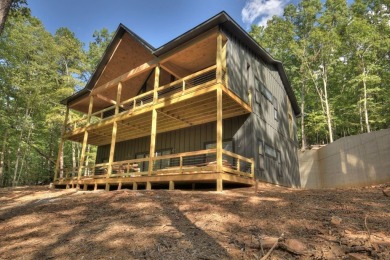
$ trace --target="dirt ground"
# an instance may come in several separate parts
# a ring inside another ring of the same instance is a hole
[[[12,189],[0,189],[0,259],[260,259],[270,251],[269,259],[390,259],[390,198],[382,191],[390,189],[390,184],[354,189],[298,190],[261,184],[256,194],[253,188],[242,188],[226,190],[222,192],[181,190],[167,191],[169,190],[135,191],[130,190],[112,191],[51,190],[47,187],[23,187]]]

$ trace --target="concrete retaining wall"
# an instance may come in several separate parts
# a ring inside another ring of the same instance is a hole
[[[302,188],[326,188],[363,186],[382,183],[390,181],[390,129],[387,129],[378,131],[354,136],[342,138],[328,145],[317,150],[310,150],[303,152],[299,152],[299,158],[301,185]]]

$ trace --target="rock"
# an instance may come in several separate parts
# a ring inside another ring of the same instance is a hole
[[[355,253],[350,253],[348,256],[350,257],[347,259],[354,260],[370,260],[371,258],[363,254]]]
[[[332,224],[337,226],[341,224],[342,220],[340,217],[336,216],[332,216],[331,221]]]
[[[383,194],[388,197],[390,197],[390,188],[385,188],[387,189],[382,190]]]
[[[276,237],[265,237],[261,239],[261,246],[264,248],[262,249],[267,249],[272,247],[278,240],[278,238]]]
[[[299,240],[295,239],[286,239],[285,243],[284,241],[284,245],[285,245],[287,250],[296,254],[301,255],[305,254],[307,250],[307,249],[306,245]]]

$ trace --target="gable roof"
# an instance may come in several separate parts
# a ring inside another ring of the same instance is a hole
[[[259,56],[264,61],[269,64],[273,65],[277,68],[283,84],[292,106],[295,115],[300,115],[300,109],[284,68],[282,62],[275,59],[265,50],[239,25],[225,12],[223,10],[222,12],[209,19],[158,48],[155,48],[121,23],[115,33],[113,38],[107,48],[95,71],[86,85],[84,89],[61,101],[62,104],[67,104],[72,101],[89,93],[101,75],[105,67],[113,53],[117,44],[125,33],[127,33],[137,41],[155,57],[159,57],[165,54],[188,41],[196,37],[217,26],[221,26],[233,35],[234,35],[255,54]]]

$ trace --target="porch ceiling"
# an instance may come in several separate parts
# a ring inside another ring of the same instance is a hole
[[[157,109],[157,133],[166,132],[201,124],[216,121],[217,117],[216,92],[213,91],[197,96],[190,99],[172,103],[161,108]],[[118,142],[150,135],[151,131],[152,114],[150,105],[150,110],[144,113],[132,116],[123,120],[117,121],[118,124],[116,141]],[[223,119],[250,113],[247,109],[240,104],[233,98],[231,92],[229,96],[226,92],[223,92]],[[109,144],[111,141],[112,128],[113,124],[109,124],[89,131],[88,143],[97,146]],[[82,142],[84,136],[82,132],[66,138],[70,141]]]

